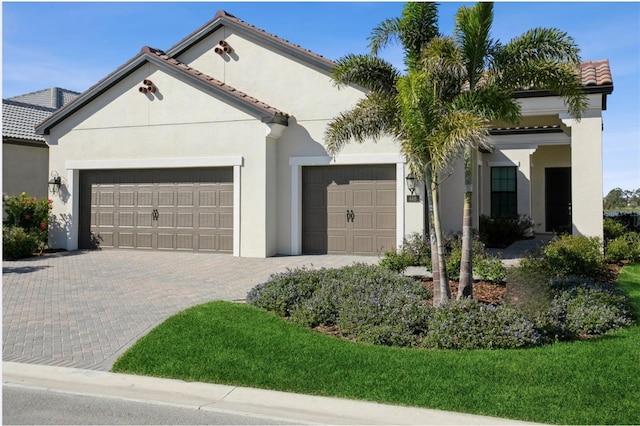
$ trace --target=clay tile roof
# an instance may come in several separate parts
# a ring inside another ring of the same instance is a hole
[[[249,103],[263,111],[267,115],[288,118],[290,115],[279,110],[226,84],[225,83],[205,74],[198,70],[190,67],[174,58],[171,57],[161,50],[148,47],[144,47],[141,52],[148,53],[160,59],[171,66],[180,70],[204,82],[213,87],[217,90],[221,90],[246,103]]]
[[[613,82],[609,65],[609,61],[605,59],[606,60],[591,61],[580,63],[582,82],[584,86],[600,86],[614,83]]]

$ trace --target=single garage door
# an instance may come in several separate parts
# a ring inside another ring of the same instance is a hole
[[[233,168],[214,168],[210,169],[113,170],[82,171],[80,175],[80,234],[79,247],[84,248],[105,248],[233,252]]]
[[[322,166],[304,167],[302,175],[303,188],[302,239],[303,252],[310,254],[349,254],[374,255],[396,248],[396,196],[395,165],[365,166]]]

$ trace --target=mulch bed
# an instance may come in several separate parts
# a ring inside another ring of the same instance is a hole
[[[481,302],[489,304],[499,304],[503,302],[506,291],[506,286],[504,285],[494,284],[480,281],[482,282],[474,282],[473,287],[473,298],[474,298]],[[457,298],[458,288],[458,282],[450,281],[451,294],[453,299]],[[430,280],[424,280],[423,282],[426,287],[433,291],[433,282]]]

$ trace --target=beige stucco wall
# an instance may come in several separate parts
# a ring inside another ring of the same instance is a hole
[[[78,164],[84,168],[94,168],[90,161],[97,161],[98,168],[120,168],[125,161],[125,167],[137,168],[161,163],[171,167],[171,159],[181,159],[182,163],[191,161],[206,166],[202,159],[212,159],[211,165],[226,164],[225,158],[242,158],[240,170],[241,190],[238,208],[241,213],[239,226],[241,230],[239,251],[242,256],[264,256],[273,252],[267,237],[267,192],[264,187],[268,181],[266,165],[267,145],[265,136],[269,128],[258,120],[191,86],[167,75],[152,65],[147,64],[133,73],[86,107],[53,129],[49,138],[51,144],[50,167],[66,177],[60,202],[54,203],[54,213],[60,220],[67,215],[77,215],[77,192],[74,171]],[[151,78],[158,88],[158,92],[152,96],[141,94],[137,89],[144,78]],[[73,248],[73,241],[68,241],[63,231],[51,234],[51,244],[55,247]]]
[[[49,151],[46,146],[38,147],[21,145],[9,143],[2,143],[2,150],[3,163],[2,174],[2,189],[3,195],[13,196],[25,192],[28,196],[32,196],[39,199],[48,197],[48,183],[49,174],[48,169]]]
[[[566,124],[571,125],[572,139],[571,154],[572,170],[571,174],[572,186],[572,200],[573,234],[592,236],[603,238],[603,206],[602,197],[603,191],[602,132],[602,120],[600,110],[589,110],[579,122],[575,120],[567,120]]]

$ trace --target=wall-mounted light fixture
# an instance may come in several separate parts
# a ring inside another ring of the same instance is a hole
[[[407,187],[410,192],[410,195],[407,195],[407,202],[419,202],[420,200],[420,196],[415,194],[414,194],[416,187],[416,179],[414,175],[410,174],[406,177],[406,179]]]
[[[50,188],[50,192],[53,194],[59,193],[61,187],[62,181],[61,183],[61,178],[56,171],[52,171],[51,174],[52,179],[48,180],[48,184]]]
[[[414,194],[416,187],[415,176],[414,176],[411,174],[410,174],[406,177],[407,187],[412,195]]]

